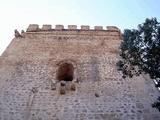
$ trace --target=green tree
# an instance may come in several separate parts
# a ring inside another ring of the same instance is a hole
[[[150,19],[147,18],[144,23],[140,24],[139,24],[137,29],[128,29],[124,30],[123,36],[123,40],[120,47],[121,48],[120,57],[121,55],[121,60],[117,63],[118,69],[119,70],[121,70],[123,74],[123,78],[129,77],[133,77],[135,75],[139,76],[142,72],[144,73],[149,74],[152,79],[159,79],[160,77],[160,24],[155,17]],[[160,107],[158,107],[160,104],[160,99],[158,99],[159,101],[152,106],[160,109]],[[160,87],[160,83],[158,86]]]

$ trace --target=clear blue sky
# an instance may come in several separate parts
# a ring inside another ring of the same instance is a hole
[[[18,29],[20,32],[23,28],[25,31],[30,23],[35,23],[40,25],[45,24],[52,24],[53,26],[56,24],[62,24],[66,26],[69,24],[75,24],[79,26],[82,25],[90,25],[92,29],[94,25],[100,25],[104,26],[110,25],[114,25],[119,27],[122,31],[126,28],[135,28],[138,24],[143,22],[147,18],[156,17],[160,20],[160,0],[0,0],[0,16],[1,14],[0,21],[0,55],[8,45],[14,36],[14,29]]]

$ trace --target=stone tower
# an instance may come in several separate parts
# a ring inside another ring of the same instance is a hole
[[[15,37],[0,58],[0,120],[159,120],[160,116],[159,112],[151,107],[151,105],[157,97],[158,92],[155,88],[153,82],[146,77],[141,76],[130,79],[122,79],[121,74],[116,68],[116,63],[119,59],[118,55],[119,47],[121,40],[121,34],[119,28],[112,26],[107,26],[105,31],[102,26],[95,26],[93,30],[88,26],[81,26],[81,29],[77,29],[77,25],[68,25],[68,29],[64,29],[63,25],[56,25],[53,30],[51,25],[44,25],[41,29],[37,24],[33,24],[28,27],[26,32],[22,31],[21,35],[18,31],[15,31]]]

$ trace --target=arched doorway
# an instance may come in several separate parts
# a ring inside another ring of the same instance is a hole
[[[74,76],[74,68],[72,64],[68,63],[64,63],[60,65],[57,72],[57,79],[60,80],[68,81],[72,81]]]

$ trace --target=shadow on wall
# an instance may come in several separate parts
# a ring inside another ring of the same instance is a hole
[[[64,63],[60,65],[58,69],[57,75],[57,79],[61,81],[63,80],[64,81],[72,81],[74,76],[74,68],[72,64],[68,63]]]
[[[92,56],[91,59],[91,80],[95,81],[99,81],[100,79],[99,68],[97,60],[97,58]]]

